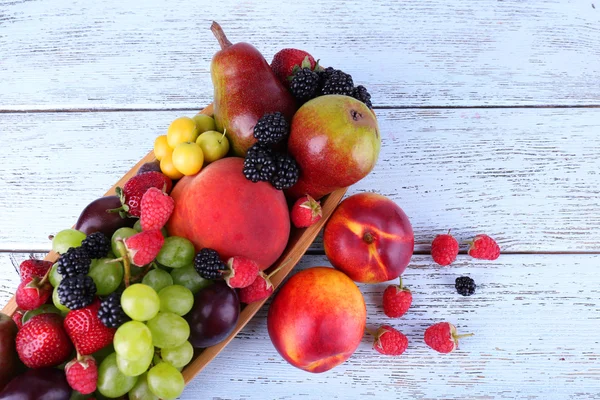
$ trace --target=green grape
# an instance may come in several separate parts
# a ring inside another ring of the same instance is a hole
[[[69,400],[85,400],[89,398],[91,396],[89,395],[85,395],[75,390],[72,390],[71,395],[69,398]]]
[[[137,377],[130,377],[122,374],[117,365],[116,357],[118,356],[114,353],[105,358],[99,366],[98,371],[97,390],[103,395],[110,398],[116,398],[124,395],[132,389],[137,381]]]
[[[152,335],[152,340],[155,347],[161,348],[176,347],[184,343],[190,337],[190,328],[186,320],[176,314],[167,312],[159,312],[157,316],[147,322],[147,326]]]
[[[155,317],[159,310],[160,306],[160,302],[157,292],[151,287],[144,284],[134,284],[124,290],[121,297],[121,305],[124,312],[132,319],[138,321],[146,321]]]
[[[153,269],[146,274],[143,279],[142,283],[151,287],[158,293],[160,290],[173,284],[173,279],[169,273],[161,269]]]
[[[54,263],[51,269],[49,276],[49,280],[52,286],[57,288],[62,280],[62,276],[59,272],[58,274],[57,268],[58,264]]]
[[[118,328],[114,336],[113,342],[116,353],[121,357],[130,360],[135,360],[144,357],[147,353],[153,349],[152,344],[152,337],[151,332],[147,326],[144,323],[136,321],[128,321]]]
[[[191,291],[187,288],[181,285],[172,285],[164,288],[158,293],[160,301],[160,312],[171,312],[181,316],[183,316],[189,312],[192,308],[194,303],[194,297]]]
[[[156,258],[159,263],[171,268],[181,268],[191,264],[195,255],[194,245],[188,239],[181,237],[173,236],[165,239],[164,243]]]
[[[189,341],[185,341],[182,345],[176,347],[166,348],[161,349],[161,357],[164,361],[169,363],[176,368],[183,368],[192,360],[194,353],[193,347]]]
[[[124,271],[121,263],[108,258],[100,258],[102,259],[93,260],[88,274],[93,280],[97,289],[97,295],[101,296],[105,296],[115,291],[119,286],[123,279]]]
[[[93,356],[96,360],[97,365],[98,365],[109,355],[115,352],[113,344],[112,343],[94,353],[93,352]]]
[[[141,232],[142,230],[141,224],[141,220],[139,219],[138,219],[133,226],[133,230],[134,228],[137,232]],[[168,238],[168,234],[165,226],[161,230],[161,232],[164,238]]]
[[[192,265],[190,265],[182,268],[175,269],[171,271],[171,275],[173,279],[174,284],[181,285],[187,288],[194,294],[198,293],[202,288],[209,286],[213,283],[213,281],[202,278],[197,272]]]
[[[182,375],[176,368],[165,362],[162,362],[150,369],[147,376],[147,383],[152,393],[162,399],[169,400],[175,399],[181,395],[184,389],[185,385],[184,379]]]
[[[143,373],[145,374],[139,376],[136,384],[131,390],[128,395],[129,400],[159,400],[159,398],[150,391],[147,381],[147,373]]]
[[[124,227],[116,230],[113,234],[111,240],[111,249],[114,254],[118,257],[122,256],[117,247],[117,240],[121,239],[122,240],[132,236],[138,233],[136,230],[128,227]]]
[[[56,306],[49,304],[45,304],[33,310],[26,311],[22,318],[22,323],[24,324],[30,320],[33,317],[40,314],[49,313],[61,314],[61,312]]]
[[[64,315],[65,315],[71,310],[66,307],[60,303],[60,300],[58,294],[58,287],[55,287],[52,294],[52,299],[54,306],[58,309],[59,309],[63,316]]]
[[[79,247],[86,236],[84,233],[74,229],[66,229],[59,232],[53,237],[52,242],[52,250],[60,254],[64,254],[69,248],[74,247]]]
[[[117,365],[119,369],[124,375],[131,376],[138,376],[142,374],[147,371],[153,359],[154,355],[154,349],[155,348],[151,347],[148,352],[138,359],[133,360],[129,360],[120,356],[121,355],[117,354]]]

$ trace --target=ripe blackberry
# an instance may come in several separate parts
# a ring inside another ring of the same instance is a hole
[[[273,113],[266,113],[258,120],[254,128],[254,136],[258,141],[259,143],[270,144],[276,144],[289,134],[289,125],[282,113],[278,112]]]
[[[87,252],[88,256],[92,259],[96,259],[106,257],[108,253],[111,246],[110,240],[101,232],[95,232],[87,236],[82,242],[81,247]]]
[[[85,307],[89,305],[93,302],[96,291],[96,285],[91,277],[84,275],[78,275],[74,276],[63,278],[60,283],[57,290],[60,303],[71,310],[77,310]]]
[[[91,260],[89,255],[84,247],[77,247],[75,248],[69,248],[67,252],[60,256],[58,260],[57,271],[62,277],[70,277],[78,275],[86,275],[89,271],[91,263]]]
[[[269,181],[276,171],[274,156],[272,150],[263,144],[257,143],[248,149],[244,162],[243,172],[246,178],[252,182],[265,181]]]
[[[353,89],[352,97],[366,104],[369,109],[373,109],[372,108],[371,96],[367,90],[363,85],[359,85]]]
[[[101,322],[108,328],[117,328],[124,323],[131,319],[126,315],[121,306],[121,292],[114,292],[102,300],[98,313],[98,316]]]
[[[219,254],[216,250],[208,248],[203,248],[195,256],[193,264],[195,269],[203,278],[213,280],[223,278],[223,273],[220,271],[225,271],[227,268],[220,258]]]
[[[290,83],[290,90],[293,96],[300,102],[304,102],[316,97],[318,92],[320,79],[318,74],[309,68],[303,68],[295,73]]]
[[[298,181],[300,173],[299,167],[294,158],[288,154],[276,154],[276,171],[269,182],[277,189],[282,190],[287,189],[293,186]]]
[[[455,287],[458,293],[464,296],[469,296],[475,293],[476,285],[473,279],[467,276],[464,276],[456,278],[455,283]]]
[[[336,69],[332,67],[328,67],[322,70],[318,71],[317,72],[317,73],[319,77],[319,87],[322,88],[331,75],[336,72],[341,71]]]
[[[321,95],[327,95],[334,94],[351,96],[353,92],[354,88],[353,80],[351,75],[347,74],[340,70],[335,70],[330,72],[328,77],[325,80],[321,88]]]

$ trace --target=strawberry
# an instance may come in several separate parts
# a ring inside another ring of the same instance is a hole
[[[51,313],[46,313],[34,316],[20,329],[16,337],[16,347],[20,360],[29,368],[39,368],[58,365],[66,361],[74,348],[68,337],[63,327],[61,315]]]
[[[100,302],[97,298],[92,304],[82,309],[71,311],[67,314],[64,320],[64,326],[78,353],[82,355],[89,355],[107,346],[112,342],[116,329],[106,327],[100,320],[98,316],[98,311],[100,307]]]
[[[30,276],[21,282],[16,291],[15,297],[18,307],[25,311],[35,309],[46,303],[52,294],[53,288],[46,278],[40,278],[36,276]]]
[[[145,231],[157,229],[161,229],[166,224],[172,213],[174,208],[174,200],[167,194],[156,188],[152,187],[147,190],[142,197],[140,211],[140,222],[142,230]]]
[[[403,354],[408,346],[408,338],[402,333],[388,325],[383,325],[374,333],[375,339],[372,347],[381,354],[394,356]]]
[[[98,371],[96,360],[91,356],[78,356],[65,365],[65,370],[66,378],[69,385],[73,390],[75,390],[84,395],[90,394],[97,389]]]
[[[407,288],[403,287],[402,278],[400,277],[400,285],[389,285],[385,290],[383,294],[383,307],[385,315],[391,318],[397,318],[403,316],[411,306],[412,300],[412,292]]]
[[[125,239],[124,243],[128,253],[128,256],[132,263],[137,266],[143,266],[150,263],[155,259],[164,243],[164,238],[161,231],[158,229],[155,230],[143,231],[130,237]]]
[[[459,245],[457,240],[449,233],[447,234],[437,235],[434,239],[431,245],[431,254],[434,261],[441,266],[445,266],[449,265],[454,262],[458,254],[459,250]]]
[[[24,312],[21,310],[16,310],[11,317],[14,322],[20,330],[23,325],[22,318],[23,318]]]
[[[31,276],[43,277],[48,271],[54,263],[47,261],[35,259],[29,259],[22,262],[19,267],[20,275],[22,281]]]
[[[227,262],[228,270],[224,276],[226,283],[232,288],[243,288],[253,284],[259,273],[259,268],[257,263],[250,259],[240,256],[233,256]]]
[[[449,353],[455,350],[458,346],[458,339],[475,335],[471,333],[469,334],[458,335],[456,328],[454,325],[448,322],[441,322],[428,327],[424,334],[424,341],[429,347],[441,353]]]
[[[322,209],[320,203],[314,199],[309,194],[298,199],[293,206],[291,212],[291,220],[295,227],[299,228],[303,228],[311,226],[322,218]]]
[[[489,236],[484,234],[480,234],[475,237],[470,244],[469,248],[468,253],[471,257],[478,259],[489,260],[495,260],[499,257],[500,253],[500,249],[497,243],[494,239]]]
[[[141,200],[144,194],[149,188],[154,187],[159,189],[168,194],[172,187],[172,181],[165,175],[159,172],[151,171],[134,176],[128,180],[122,188],[116,187],[116,194],[121,198],[122,207],[110,211],[118,211],[124,219],[127,215],[140,218],[141,212]]]
[[[305,51],[296,49],[286,48],[276,53],[271,63],[271,68],[279,80],[286,88],[289,87],[289,77],[292,76],[295,68],[299,68],[305,60],[305,64],[309,63],[310,69],[314,69],[316,65],[314,58],[310,54]]]

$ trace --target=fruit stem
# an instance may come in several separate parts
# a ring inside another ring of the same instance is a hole
[[[399,287],[401,291],[403,288],[403,284],[402,277],[400,274],[399,279]]]
[[[269,279],[278,272],[291,261],[291,258],[288,258],[287,260],[282,263],[274,270],[267,275],[268,280]]]
[[[122,239],[118,239],[116,242],[117,244],[117,248],[123,262],[124,268],[124,283],[126,288],[129,287],[131,275],[130,264],[129,258],[127,257],[126,250],[124,243]]]
[[[365,332],[366,332],[371,335],[375,337],[377,337],[377,332],[372,330],[367,327],[365,327]]]
[[[154,268],[158,269],[158,267],[155,262],[151,262],[153,263],[148,264],[143,272],[139,274],[136,278],[131,281],[133,282],[137,282],[141,281],[144,277],[146,275],[150,272],[150,270]]]
[[[468,337],[474,336],[474,333],[469,333],[467,334],[453,335],[453,338],[456,340],[463,338]]]
[[[218,142],[220,145],[222,141],[226,134],[226,128],[224,128],[224,131],[221,137],[218,141]]]
[[[223,50],[231,46],[232,46],[232,44],[227,38],[224,32],[221,27],[217,22],[213,21],[210,28],[220,45],[222,50]]]

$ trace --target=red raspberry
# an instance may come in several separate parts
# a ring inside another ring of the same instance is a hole
[[[434,261],[441,266],[445,266],[449,265],[454,262],[458,254],[459,250],[459,245],[457,241],[453,236],[448,233],[448,234],[437,235],[434,239],[431,246],[431,254]]]
[[[394,356],[403,354],[408,346],[408,338],[402,333],[388,325],[384,325],[379,328],[375,334],[375,339],[372,347],[381,354]]]
[[[500,249],[496,241],[492,238],[484,234],[477,235],[472,241],[468,253],[472,257],[477,259],[490,260],[495,260],[499,257],[500,253]]]
[[[295,227],[299,228],[303,228],[311,226],[322,218],[322,209],[320,203],[314,199],[310,195],[306,195],[297,200],[291,210],[291,220]]]
[[[35,259],[29,259],[22,262],[19,267],[20,275],[22,281],[31,276],[43,277],[48,271],[54,263],[47,261]]]
[[[137,266],[143,266],[148,264],[156,258],[164,243],[164,238],[160,230],[156,229],[156,230],[143,231],[130,237],[125,239],[124,243],[128,253],[128,256],[132,263]]]
[[[21,282],[16,291],[15,297],[18,307],[24,310],[33,310],[46,303],[52,294],[53,288],[46,278],[40,278],[36,276],[29,276]]]
[[[161,190],[153,187],[147,190],[142,197],[141,202],[141,209],[140,222],[142,230],[145,231],[157,229],[161,229],[166,224],[172,213],[174,208],[174,200],[168,195]]]
[[[97,389],[98,371],[95,359],[91,356],[79,356],[65,365],[65,372],[67,381],[70,387],[84,395],[93,393]]]
[[[259,273],[259,267],[257,263],[250,259],[240,256],[230,257],[227,263],[229,270],[224,276],[226,283],[232,288],[243,288],[253,284]]]
[[[427,345],[433,349],[441,353],[449,353],[453,351],[458,347],[459,339],[475,335],[471,333],[468,334],[458,335],[455,326],[448,322],[441,322],[428,327],[424,334],[424,340]]]
[[[140,217],[141,213],[141,200],[144,194],[149,188],[154,187],[159,189],[166,193],[170,193],[172,186],[172,181],[165,175],[159,172],[151,171],[134,176],[128,180],[122,188],[118,187],[116,189],[116,193],[120,198],[122,203],[122,207],[114,211],[120,211],[122,217],[127,216],[124,214],[129,214],[129,216]]]
[[[241,302],[247,304],[254,302],[263,300],[269,297],[274,292],[274,287],[270,280],[272,276],[273,276],[284,267],[288,263],[286,261],[267,275],[263,272],[261,270],[253,283],[248,286],[238,290],[238,295]]]
[[[383,307],[385,315],[391,318],[397,318],[403,316],[411,306],[412,302],[412,292],[407,288],[403,287],[402,279],[400,276],[400,285],[389,285],[385,290],[383,294]]]

